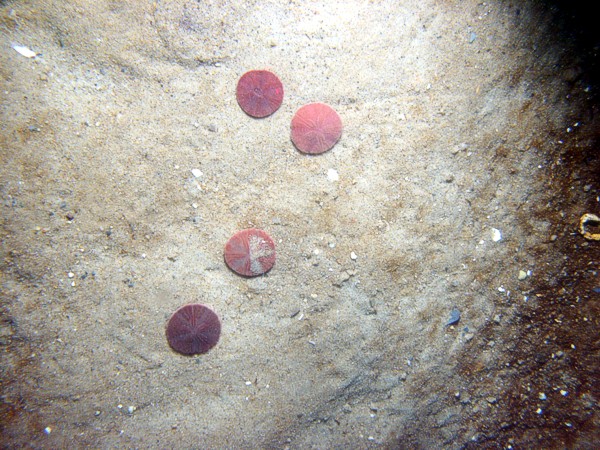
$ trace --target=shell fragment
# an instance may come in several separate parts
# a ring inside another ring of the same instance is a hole
[[[15,44],[13,44],[12,47],[13,49],[23,56],[30,58],[37,56],[37,53],[29,49],[28,47]]]

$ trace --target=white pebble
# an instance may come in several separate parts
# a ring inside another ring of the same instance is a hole
[[[44,433],[48,435],[50,434],[52,430],[51,427],[47,426],[49,427],[47,427],[44,429]]]
[[[350,256],[352,260],[356,260],[357,258],[357,256],[355,252],[351,252]]]
[[[336,169],[328,169],[327,176],[329,181],[330,181],[334,182],[339,180],[339,175]]]
[[[492,240],[495,242],[501,241],[502,237],[501,231],[495,228],[492,228],[491,230]]]
[[[197,178],[201,177],[202,176],[202,172],[198,169],[192,169],[191,171],[194,177]]]

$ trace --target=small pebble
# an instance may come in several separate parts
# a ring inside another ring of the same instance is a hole
[[[474,335],[473,333],[466,333],[464,336],[465,341],[468,342],[473,339]]]
[[[452,153],[454,155],[458,154],[460,151],[464,151],[465,150],[469,147],[467,143],[462,143],[453,148]]]
[[[526,279],[528,275],[526,271],[520,270],[519,272],[518,279],[521,281]]]
[[[336,169],[329,169],[327,173],[327,176],[328,180],[334,182],[339,180],[339,175]]]
[[[50,434],[52,430],[51,427],[47,426],[49,427],[47,427],[44,429],[44,433],[48,435]]]
[[[350,279],[350,274],[346,271],[345,271],[341,273],[340,274],[336,283],[334,283],[338,286],[342,285],[342,284]]]
[[[446,326],[454,325],[455,324],[459,322],[460,318],[460,312],[457,308],[453,308],[450,314],[450,318],[446,324]]]
[[[357,258],[357,256],[355,252],[351,252],[350,256],[352,260],[356,260]]]
[[[544,394],[546,393],[539,393],[539,399],[542,400],[546,400],[547,398],[548,397]]]

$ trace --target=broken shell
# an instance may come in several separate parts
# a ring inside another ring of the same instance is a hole
[[[586,213],[581,217],[579,226],[579,230],[585,239],[592,240],[600,241],[600,233],[592,233],[586,229],[586,226],[589,225],[597,227],[600,226],[600,217],[594,214]]]

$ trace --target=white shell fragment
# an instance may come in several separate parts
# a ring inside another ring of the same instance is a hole
[[[29,49],[28,47],[15,44],[13,44],[12,47],[13,49],[23,56],[28,58],[32,58],[38,55],[37,54],[37,53]]]
[[[197,169],[191,169],[191,171],[192,175],[196,178],[198,178],[202,176],[202,174],[201,170]]]
[[[491,237],[494,242],[497,242],[501,240],[502,238],[502,236],[501,231],[495,228],[491,228]]]

